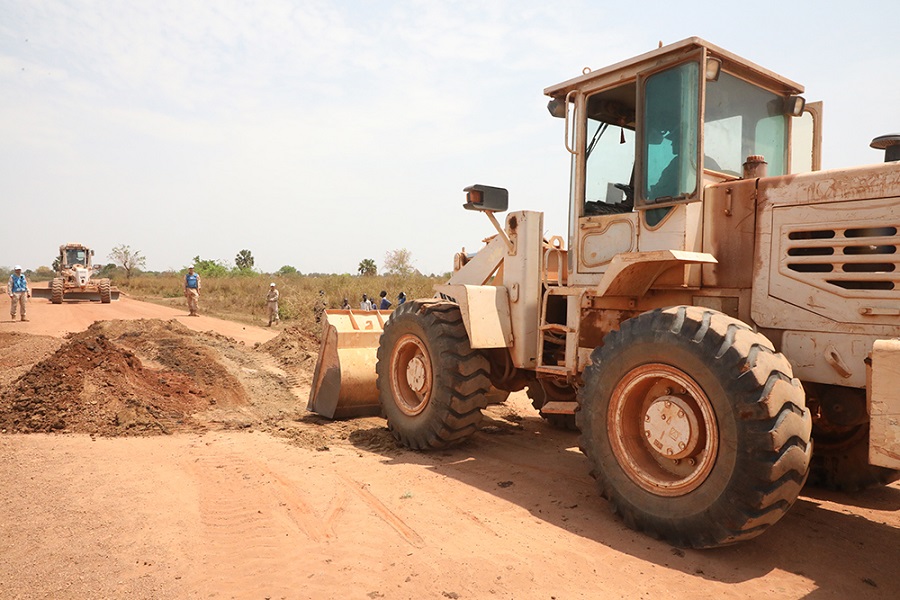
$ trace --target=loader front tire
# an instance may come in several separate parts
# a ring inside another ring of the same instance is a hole
[[[63,300],[64,292],[64,282],[63,278],[53,278],[51,285],[51,303],[56,304],[61,304]]]
[[[100,279],[98,286],[99,294],[101,303],[111,303],[110,280],[108,279]]]
[[[811,419],[802,387],[784,356],[775,352],[772,343],[740,321],[713,310],[698,307],[682,306],[652,311],[623,322],[619,330],[609,333],[591,358],[592,364],[584,371],[585,386],[579,392],[581,408],[575,415],[582,434],[581,445],[590,462],[601,493],[630,527],[664,539],[677,546],[699,548],[716,547],[755,537],[781,518],[797,498],[809,472]]]
[[[475,432],[482,417],[481,411],[490,401],[490,364],[482,353],[471,348],[458,305],[442,301],[410,301],[394,310],[384,328],[377,354],[377,383],[381,405],[393,436],[404,445],[412,449],[422,450],[445,448],[459,443]]]

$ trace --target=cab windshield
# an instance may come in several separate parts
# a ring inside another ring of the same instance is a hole
[[[67,249],[66,252],[66,265],[71,266],[77,264],[86,265],[86,253],[84,250],[74,249]]]
[[[770,176],[786,174],[787,118],[784,113],[783,98],[722,71],[717,81],[707,81],[706,94],[704,138],[705,168],[735,176],[740,176],[743,164],[750,155],[762,155],[768,163],[767,172]]]

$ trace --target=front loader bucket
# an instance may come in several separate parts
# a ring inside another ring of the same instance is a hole
[[[324,315],[324,330],[318,360],[316,366],[307,409],[328,418],[337,419],[378,415],[381,409],[378,396],[375,367],[377,350],[386,317],[391,311],[325,310]]]

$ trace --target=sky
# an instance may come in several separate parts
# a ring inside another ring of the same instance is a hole
[[[454,252],[477,250],[494,231],[485,216],[462,209],[465,186],[478,183],[508,188],[510,210],[543,210],[546,235],[566,235],[569,162],[563,143],[563,121],[548,115],[543,88],[669,43],[696,35],[806,86],[806,100],[824,100],[824,169],[882,162],[884,153],[868,147],[874,137],[900,131],[900,52],[886,28],[900,21],[900,5],[897,1],[796,3],[760,1],[754,3],[503,0],[450,1],[400,0],[347,1],[229,0],[0,0],[0,201],[4,223],[0,237],[0,266],[49,267],[61,243],[78,242],[95,248],[95,261],[105,263],[114,246],[125,244],[145,255],[147,270],[182,269],[196,256],[233,266],[237,252],[249,248],[260,271],[273,272],[287,264],[304,273],[355,273],[361,260],[371,258],[381,269],[387,251],[409,249],[414,267],[427,274],[451,271]]]

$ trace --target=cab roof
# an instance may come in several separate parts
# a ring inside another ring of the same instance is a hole
[[[593,87],[592,83],[602,84],[605,80],[623,82],[636,77],[639,72],[670,62],[675,62],[683,57],[699,50],[705,50],[706,55],[720,59],[724,70],[752,81],[783,95],[795,95],[804,92],[803,86],[698,37],[691,37],[634,57],[546,88],[543,93],[554,98],[563,98],[571,90]]]

